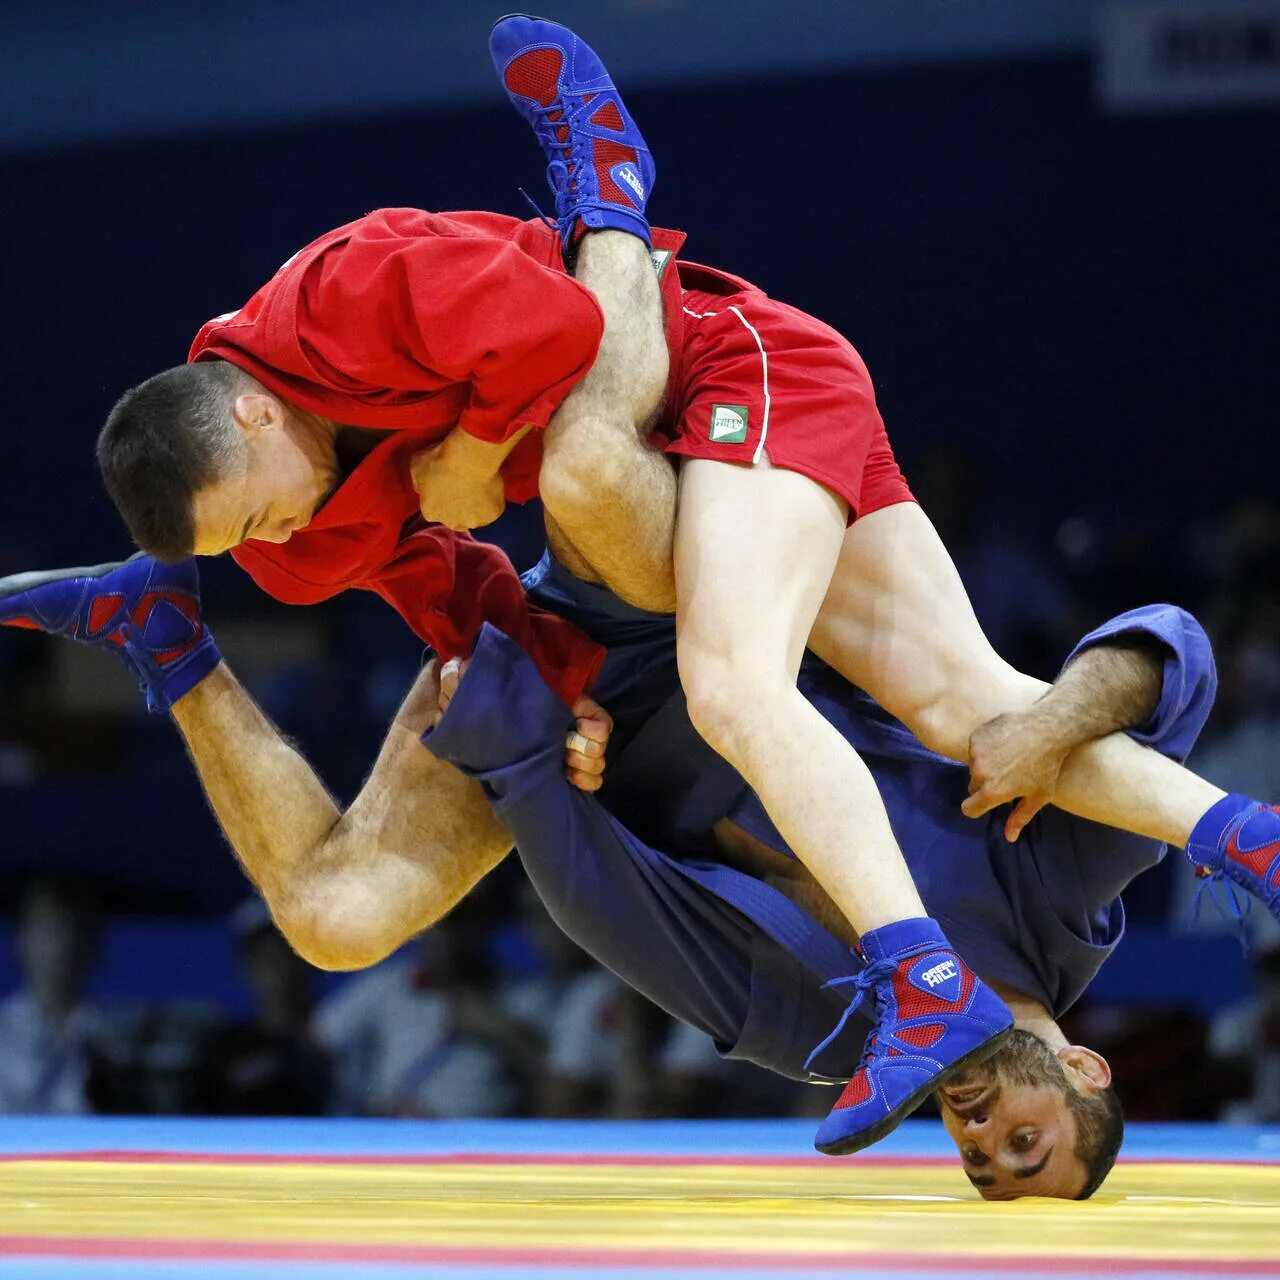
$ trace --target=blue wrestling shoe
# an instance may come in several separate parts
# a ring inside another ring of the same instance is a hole
[[[201,619],[198,575],[194,559],[168,566],[139,553],[123,563],[15,575],[0,579],[0,625],[33,629],[87,643],[118,655],[145,690],[150,711],[165,712],[220,662],[220,653]]]
[[[549,161],[547,177],[554,194],[558,223],[566,250],[571,246],[579,224],[585,230],[609,228],[627,231],[652,245],[644,210],[657,173],[651,155],[600,58],[571,31],[557,23],[523,15],[507,15],[494,24],[489,42],[492,61],[514,106],[531,125]]]
[[[884,926],[863,936],[859,950],[867,966],[859,973],[826,985],[851,985],[856,993],[834,1032],[810,1056],[810,1062],[839,1035],[849,1018],[870,992],[876,1006],[876,1026],[867,1039],[863,1060],[818,1130],[814,1146],[825,1154],[844,1155],[863,1149],[887,1135],[933,1091],[963,1069],[983,1061],[998,1050],[1013,1029],[1013,1015],[1004,1003],[969,969],[948,942],[937,923],[929,918],[913,918]]]
[[[1264,805],[1239,794],[1230,794],[1210,808],[1195,826],[1185,851],[1198,876],[1208,881],[1227,880],[1244,888],[1263,901],[1273,915],[1280,921],[1280,807]]]

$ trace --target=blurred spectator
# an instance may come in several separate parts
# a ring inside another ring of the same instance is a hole
[[[518,917],[511,927],[501,928],[490,936],[490,946],[506,954],[504,958],[510,972],[500,991],[500,1000],[505,1011],[525,1028],[538,1049],[540,1073],[548,1039],[566,991],[578,976],[596,967],[590,957],[556,925],[528,880],[522,877],[516,890]]]
[[[40,707],[49,687],[49,647],[43,636],[11,629],[0,646],[0,787],[29,786],[42,772],[39,752],[36,745],[39,741]]]
[[[1211,588],[1211,598],[1205,621],[1215,635],[1227,634],[1259,588],[1274,591],[1280,576],[1280,504],[1273,496],[1247,495],[1236,501],[1197,541],[1196,549],[1201,571]]]
[[[1065,578],[1020,520],[1009,500],[989,501],[981,459],[960,444],[951,440],[934,445],[908,469],[912,488],[952,556],[981,625],[996,652],[1020,670],[1050,679],[1084,627],[1080,626],[1080,611]]]
[[[237,961],[255,1000],[252,1019],[220,1026],[211,1035],[205,1047],[205,1101],[198,1109],[205,1114],[240,1115],[323,1115],[328,1109],[331,1073],[328,1058],[314,1040],[311,1028],[315,971],[293,951],[275,927],[263,902],[257,896],[242,903],[229,920],[236,940]]]
[[[1219,694],[1206,734],[1189,762],[1191,767],[1220,788],[1280,802],[1280,505],[1268,499],[1246,498],[1226,513],[1210,541],[1217,585],[1207,615],[1215,645],[1219,676]],[[1264,948],[1280,943],[1280,928],[1264,909],[1249,912],[1247,922],[1256,944]],[[1174,918],[1180,917],[1196,886],[1188,877],[1180,882]],[[1200,922],[1207,928],[1231,928],[1231,920],[1204,911]]]
[[[1280,1124],[1280,946],[1273,946],[1255,954],[1253,967],[1258,985],[1257,995],[1221,1011],[1211,1022],[1210,1048],[1213,1058],[1224,1071],[1233,1069],[1247,1081],[1248,1095],[1243,1101],[1232,1103],[1222,1117],[1239,1123]]]
[[[724,1065],[707,1035],[674,1021],[606,969],[595,966],[580,974],[567,986],[550,1022],[546,1062],[537,1113],[560,1118],[687,1116],[724,1114]]]
[[[1255,1122],[1280,1125],[1280,947],[1273,947],[1264,957],[1260,956],[1258,965],[1262,987],[1254,1045],[1253,1100]]]
[[[15,946],[23,977],[23,987],[0,1005],[0,1112],[77,1114],[91,1109],[86,1090],[93,1054],[93,1042],[102,1030],[102,1016],[85,1001],[86,980],[99,954],[99,923],[96,905],[84,890],[63,884],[39,882],[28,885],[20,901]]]
[[[1247,615],[1239,616],[1225,633],[1218,637],[1216,648],[1220,687],[1214,718],[1191,765],[1210,781],[1226,789],[1275,800],[1280,798],[1280,591],[1258,583]]]
[[[1205,618],[1216,645],[1220,684],[1214,718],[1209,727],[1208,748],[1198,757],[1203,767],[1212,768],[1227,778],[1235,789],[1248,790],[1252,785],[1258,795],[1280,795],[1280,741],[1273,732],[1280,723],[1280,505],[1272,500],[1245,499],[1225,515],[1218,530],[1211,537],[1215,587]]]
[[[34,753],[22,743],[0,732],[0,787],[11,787],[28,785],[34,781],[38,775],[38,767]]]
[[[455,1117],[511,1114],[518,1106],[521,1081],[537,1069],[538,1045],[502,1008],[492,987],[491,967],[484,950],[483,898],[474,903],[466,902],[396,955],[357,977],[320,1003],[316,1017],[316,1036],[334,1058],[337,1092],[334,1106],[342,1113]]]
[[[790,1088],[785,1081],[748,1063],[726,1061],[720,1057],[711,1038],[697,1029],[668,1018],[668,1030],[661,1048],[662,1091],[661,1110],[663,1115],[682,1118],[755,1114],[782,1115],[788,1111]]]
[[[1081,1003],[1070,1010],[1063,1022],[1063,1030],[1071,1042],[1091,1045],[1107,1059],[1117,1080],[1127,1119],[1144,1121],[1159,1120],[1211,1121],[1218,1118],[1223,1101],[1241,1091],[1241,1075],[1225,1065],[1208,1062],[1209,1025],[1205,1015],[1186,1005],[1134,1000],[1130,1003],[1112,1004]]]
[[[618,1069],[620,1005],[626,988],[612,973],[595,965],[582,971],[565,986],[546,1023],[548,1041],[536,1113],[549,1118],[591,1118],[638,1108],[616,1107],[611,1087]]]

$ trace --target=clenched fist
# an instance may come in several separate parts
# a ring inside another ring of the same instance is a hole
[[[442,524],[451,529],[461,531],[481,527],[491,523],[501,515],[505,507],[504,481],[501,472],[478,472],[454,465],[453,451],[447,441],[415,455],[410,465],[410,474],[424,519]]]

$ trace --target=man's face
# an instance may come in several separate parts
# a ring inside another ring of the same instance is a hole
[[[236,402],[236,418],[242,445],[235,463],[218,479],[197,492],[193,501],[196,555],[217,555],[248,540],[282,543],[308,524],[335,487],[339,478],[331,438],[309,429],[307,422],[272,396],[241,396]]]
[[[985,1199],[1008,1199],[1033,1195],[1074,1199],[1084,1187],[1087,1172],[1074,1154],[1078,1128],[1067,1103],[1067,1089],[1088,1088],[1088,1082],[1073,1067],[1066,1067],[1040,1037],[1016,1029],[1003,1049],[980,1066],[966,1070],[935,1094],[946,1130],[960,1152],[965,1172]]]

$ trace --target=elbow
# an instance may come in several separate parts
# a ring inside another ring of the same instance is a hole
[[[368,968],[387,958],[417,931],[399,925],[394,911],[379,911],[357,901],[334,901],[332,897],[320,894],[307,901],[294,902],[290,909],[276,914],[276,923],[294,951],[313,967],[330,972],[347,972]]]
[[[286,935],[292,947],[302,959],[315,968],[331,972],[350,972],[372,967],[390,955],[396,948],[372,945],[366,940],[320,933],[302,935]]]
[[[391,954],[396,947],[380,945],[375,938],[322,928],[294,928],[281,929],[293,950],[310,965],[318,969],[331,972],[350,972],[372,967]]]

